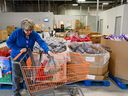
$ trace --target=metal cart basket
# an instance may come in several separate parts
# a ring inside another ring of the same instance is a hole
[[[38,92],[40,94],[46,91],[57,88],[63,86],[67,85],[68,84],[80,81],[87,79],[86,78],[88,66],[87,62],[82,61],[82,63],[80,64],[69,64],[67,65],[64,60],[65,59],[50,58],[50,59],[48,62],[47,60],[42,63],[38,65],[37,64],[36,65],[37,61],[35,63],[32,53],[31,54],[29,50],[25,55],[24,57],[28,55],[31,57],[30,62],[28,63],[32,63],[28,66],[26,63],[26,65],[22,65],[22,61],[23,59],[19,62],[21,69],[26,85],[27,88],[30,95],[31,96],[38,96]],[[72,96],[76,96],[74,92],[73,94],[74,90],[73,92],[70,87],[67,88],[70,88],[70,95]],[[47,65],[46,63],[50,62],[49,61],[52,62],[52,65]],[[83,93],[81,93],[83,94],[78,96],[84,96]],[[73,55],[78,56],[78,54],[75,54]],[[76,58],[80,58],[80,55],[79,57]],[[81,91],[80,89],[80,92],[83,92]],[[79,89],[78,87],[77,89]],[[78,71],[79,70],[81,71]],[[76,88],[75,89],[76,91]]]

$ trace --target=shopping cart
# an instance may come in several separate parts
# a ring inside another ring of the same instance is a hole
[[[33,55],[29,50],[24,56],[23,58],[25,58],[28,54],[31,57],[30,64],[22,65],[22,61],[25,59],[23,59],[19,62],[21,69],[26,85],[27,88],[30,95],[31,96],[42,96],[41,94],[45,93],[47,91],[52,90],[54,96],[55,96],[54,89],[59,87],[66,86],[69,90],[69,92],[71,96],[75,96],[77,95],[75,94],[80,94],[76,96],[79,96],[84,96],[84,95],[80,89],[79,87],[75,86],[66,85],[68,84],[76,82],[83,80],[87,79],[86,78],[87,71],[82,72],[75,72],[76,67],[77,68],[80,68],[79,65],[75,64],[72,65],[76,65],[74,67],[74,69],[69,69],[71,68],[71,64],[68,66],[66,66],[66,63],[64,57],[63,59],[57,58],[59,59],[55,58],[54,59],[50,57],[49,56],[50,60],[49,61],[45,60],[47,61],[43,60],[45,61],[39,65],[38,63],[38,66],[34,60]],[[85,62],[84,61],[81,68],[85,70],[87,69],[87,65],[89,65]],[[22,53],[21,53],[16,56],[17,57],[13,59],[16,60]],[[48,62],[52,62],[52,65],[47,66]],[[80,90],[81,91],[76,91],[76,90]],[[84,79],[83,77],[84,74]],[[71,71],[68,71],[69,70]]]

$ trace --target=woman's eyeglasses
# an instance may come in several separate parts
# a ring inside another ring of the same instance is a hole
[[[27,33],[31,33],[33,31],[31,30],[24,30],[26,34]]]

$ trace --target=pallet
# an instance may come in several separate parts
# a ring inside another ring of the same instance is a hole
[[[13,90],[12,84],[0,84],[0,90]]]
[[[119,88],[124,89],[128,89],[128,82],[127,84],[120,80],[119,78],[115,77],[111,74],[109,74],[109,77],[116,83]]]
[[[14,90],[13,87],[13,83],[7,83],[9,84],[5,83],[6,84],[2,83],[0,85],[0,90]],[[23,83],[20,83],[20,89],[24,89],[24,87]]]
[[[110,86],[110,82],[107,80],[85,80],[84,83],[85,86],[106,86],[106,87]]]

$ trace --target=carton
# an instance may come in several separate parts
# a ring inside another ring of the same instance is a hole
[[[92,43],[100,43],[101,41],[101,35],[93,35],[89,38],[91,38]]]
[[[66,34],[64,31],[63,33],[59,32],[55,34],[56,37],[60,37],[63,38],[67,35]]]
[[[99,65],[91,64],[90,62],[89,69],[89,74],[96,75],[104,75],[108,70],[108,61],[107,63],[103,65]]]
[[[12,77],[11,64],[10,59],[7,57],[0,56],[0,68],[1,74],[0,83],[3,84],[7,84],[12,83]]]
[[[38,32],[41,32],[42,30],[42,25],[39,24],[35,24],[34,26],[34,30]]]
[[[98,75],[88,74],[87,77],[88,80],[103,80],[107,79],[109,71],[108,73],[108,71],[103,75]]]
[[[7,40],[8,36],[7,30],[0,30],[0,40],[2,41]]]
[[[102,35],[98,32],[90,32],[92,33],[88,34],[90,37],[92,42],[95,43],[100,43],[101,41],[101,39]]]
[[[79,30],[81,26],[80,27],[81,23],[79,20],[76,20],[75,23],[75,30],[78,31]]]
[[[102,49],[104,52],[101,54],[94,54],[84,53],[83,56],[86,61],[93,64],[97,66],[97,65],[100,66],[104,65],[105,64],[109,61],[110,56],[109,52],[105,51],[107,50]]]
[[[69,63],[68,61],[67,68],[67,78],[69,82],[73,82],[86,80],[87,79],[86,76],[88,73],[88,69],[89,63],[85,61],[81,54],[80,53],[70,52],[70,55],[69,53],[71,61]]]
[[[7,32],[9,36],[15,29],[15,26],[13,25],[11,26],[7,26]]]
[[[110,56],[111,56],[109,65],[109,69],[110,73],[116,77],[123,79],[128,80],[128,73],[127,75],[128,71],[128,50],[127,52],[128,48],[128,42],[126,41],[119,41],[109,40],[102,38],[101,40],[101,44],[105,46],[111,48],[109,49],[111,53]]]
[[[82,34],[87,35],[91,33],[91,30],[83,29],[79,29],[78,34],[81,35]]]
[[[104,80],[105,78],[105,76],[101,75],[102,76],[96,75],[87,75],[87,79],[90,80]]]
[[[83,56],[86,61],[90,63],[89,70],[89,74],[98,75],[104,75],[108,70],[108,64],[110,56],[109,52],[108,52],[102,48],[100,47],[99,46],[99,50],[102,50],[103,53],[99,54],[92,54],[84,53]]]

